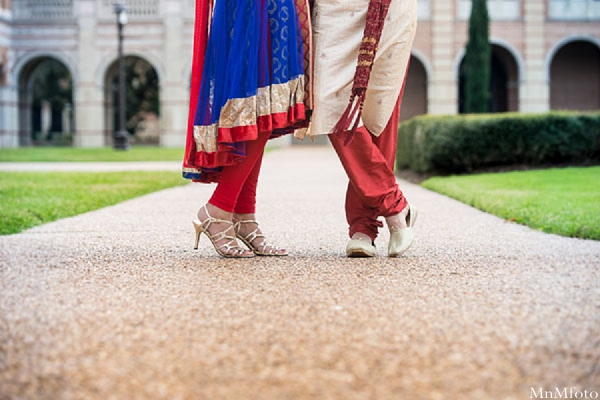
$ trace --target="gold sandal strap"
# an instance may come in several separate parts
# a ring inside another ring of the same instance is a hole
[[[217,218],[211,216],[205,204],[203,208],[208,218],[202,222],[201,225],[206,234],[211,236],[214,243],[221,250],[225,249],[225,253],[229,255],[243,254],[245,250],[239,246],[235,237],[227,235],[227,232],[233,228],[236,233],[234,222]],[[223,223],[231,226],[226,229],[221,231],[214,234],[209,234],[208,231],[209,227],[214,223]],[[224,239],[229,239],[227,242],[217,245],[217,242],[221,241]]]
[[[237,235],[242,238],[248,243],[252,244],[252,245],[259,253],[276,254],[282,250],[279,247],[272,245],[267,242],[266,237],[262,233],[258,233],[259,227],[259,223],[255,220],[240,220],[235,222],[234,227],[236,234]],[[252,223],[256,224],[256,228],[251,232],[244,236],[238,234],[239,230],[241,224],[246,224],[248,223]],[[259,238],[263,239],[259,245],[255,245],[254,241]]]
[[[241,224],[248,223],[252,223],[256,224],[256,228],[251,232],[244,236],[243,237],[245,240],[251,243],[257,238],[261,238],[265,239],[264,235],[260,233],[258,233],[259,227],[259,225],[257,221],[253,220],[239,220],[241,221],[237,221],[234,225],[234,228],[237,235],[239,231],[240,227]]]

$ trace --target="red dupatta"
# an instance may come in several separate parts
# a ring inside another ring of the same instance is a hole
[[[183,168],[195,168],[197,164],[196,159],[196,144],[193,136],[194,116],[197,105],[198,98],[202,77],[202,73],[209,31],[210,15],[212,14],[213,0],[196,0],[195,15],[195,22],[193,46],[192,74],[191,78],[187,133],[185,153],[183,163]]]

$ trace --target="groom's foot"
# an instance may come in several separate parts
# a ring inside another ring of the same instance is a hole
[[[392,232],[392,228],[397,230],[407,228],[407,218],[410,208],[407,203],[407,206],[398,214],[393,215],[385,218],[388,227]]]
[[[372,240],[369,236],[365,234],[360,232],[355,232],[346,246],[346,253],[348,257],[374,257],[376,254],[376,248]]]

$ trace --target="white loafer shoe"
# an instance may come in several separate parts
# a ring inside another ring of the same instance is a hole
[[[406,217],[407,228],[390,227],[390,238],[388,246],[388,257],[396,257],[402,255],[409,248],[413,241],[414,235],[413,227],[415,223],[418,211],[409,204],[409,210]]]
[[[355,239],[351,239],[348,243],[346,249],[346,253],[348,257],[374,257],[376,254],[376,247],[371,243],[367,241],[363,240]]]

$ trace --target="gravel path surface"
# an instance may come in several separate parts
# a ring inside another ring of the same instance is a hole
[[[219,258],[203,236],[198,251],[192,250],[193,232],[191,221],[198,207],[207,200],[214,186],[197,184],[162,191],[97,211],[38,227],[16,235],[0,237],[0,399],[530,399],[534,391],[570,388],[600,392],[600,243],[545,234],[505,221],[401,180],[407,198],[420,210],[414,245],[402,259],[386,258],[387,232],[377,239],[378,257],[371,259],[345,259],[346,227],[343,206],[346,178],[331,148],[292,147],[266,154],[259,194],[259,219],[270,240],[287,248],[291,257],[230,260]]]

